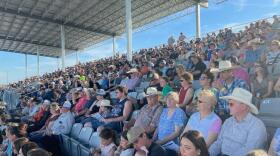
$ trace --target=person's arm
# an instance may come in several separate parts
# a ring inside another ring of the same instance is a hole
[[[131,101],[127,100],[129,101],[126,101],[125,104],[123,114],[122,116],[113,118],[105,119],[106,120],[109,122],[113,122],[126,121],[131,113],[133,109],[133,107]]]
[[[163,107],[160,106],[160,108],[159,106],[154,114],[150,124],[146,129],[146,132],[150,133],[154,132],[156,128],[158,125],[161,113],[162,113]]]
[[[184,109],[185,109],[185,106],[189,103],[193,96],[194,90],[191,88],[189,89],[188,90],[186,93],[183,103],[180,107]]]
[[[211,147],[210,146],[217,138],[221,128],[222,123],[223,122],[219,119],[215,121],[211,127],[208,134],[208,137],[205,139],[207,147]]]
[[[226,120],[222,127],[220,134],[219,134],[217,139],[209,148],[209,152],[211,156],[219,156],[217,155],[221,154],[221,150],[223,137],[225,130],[226,132],[228,128],[227,124],[228,126],[227,122],[228,124],[228,120]]]
[[[275,144],[275,140],[274,138],[271,142],[268,152],[268,155],[271,156],[276,156],[274,149]]]
[[[273,90],[273,81],[274,80],[270,79],[269,80],[267,88],[268,86],[267,91],[268,92],[263,95],[262,94],[262,98],[266,98],[270,96],[272,94]]]
[[[171,134],[170,135],[165,137],[164,139],[160,140],[157,141],[158,144],[163,145],[169,142],[170,141],[174,140],[176,138],[180,135],[181,130],[183,126],[177,126],[176,124],[175,129],[175,131]]]
[[[280,77],[279,77],[274,87],[274,91],[280,91]]]

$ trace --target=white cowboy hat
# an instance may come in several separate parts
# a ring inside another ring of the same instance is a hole
[[[215,73],[221,72],[224,71],[239,68],[237,67],[232,66],[231,62],[226,60],[227,61],[220,61],[219,63],[219,67],[217,68],[212,68],[211,67],[210,72]]]
[[[228,96],[219,97],[222,99],[227,100],[235,100],[244,104],[250,107],[250,111],[255,114],[258,114],[258,110],[256,106],[255,105],[251,103],[252,99],[252,94],[248,91],[242,88],[235,88],[233,91],[232,95]]]
[[[145,97],[156,95],[159,95],[161,93],[159,92],[158,91],[155,87],[150,87],[148,88],[147,89],[147,90],[145,94]]]
[[[99,95],[103,96],[107,94],[106,93],[103,89],[98,89],[100,90],[97,90],[96,94]]]
[[[112,105],[111,105],[109,100],[103,99],[105,100],[101,100],[98,105],[99,107],[103,106],[104,107],[112,107]]]
[[[139,71],[135,68],[133,68],[131,69],[126,73],[137,73]]]

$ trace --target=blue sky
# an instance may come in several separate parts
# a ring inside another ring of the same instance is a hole
[[[270,17],[275,14],[280,15],[280,0],[227,0],[220,4],[214,3],[223,0],[209,0],[209,8],[201,8],[201,33],[203,34],[217,30],[221,28],[238,25],[263,18]],[[147,48],[166,43],[169,36],[172,35],[177,38],[179,33],[183,32],[186,36],[190,38],[195,35],[195,14],[193,13],[193,9],[189,9],[148,25],[145,27],[134,31],[133,36],[133,50],[136,51],[141,48]],[[0,50],[0,84],[4,84],[17,81],[23,79],[25,76],[25,56],[21,54],[2,52]],[[112,41],[111,39],[90,48],[84,50],[79,56],[80,61],[84,62],[112,55]],[[58,66],[58,60],[53,58],[44,57],[40,57],[40,74],[42,74],[56,70]],[[28,76],[36,75],[37,67],[37,56],[28,55]],[[117,43],[117,51],[124,53],[126,50],[126,41],[125,34],[116,39]],[[76,55],[74,54],[66,57],[66,66],[74,65],[76,62]]]

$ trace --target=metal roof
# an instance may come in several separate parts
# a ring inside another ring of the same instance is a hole
[[[60,26],[62,23],[65,27],[65,36],[66,54],[85,48],[113,37],[123,34],[125,31],[125,0],[0,0],[0,50],[3,51],[32,54],[36,55],[36,48],[39,47],[40,56],[59,57],[61,53],[60,42]],[[135,29],[174,13],[181,11],[194,5],[198,0],[132,0],[132,17],[133,29]]]

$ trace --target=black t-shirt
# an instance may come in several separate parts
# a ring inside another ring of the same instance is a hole
[[[199,80],[199,79],[201,75],[206,69],[207,68],[205,64],[201,61],[200,60],[197,64],[193,64],[192,68],[192,72],[193,71],[199,70],[201,72],[198,74],[194,74],[193,77],[194,80]]]
[[[166,151],[159,145],[153,142],[149,148],[148,147],[149,154],[148,152],[148,156],[166,156]]]

